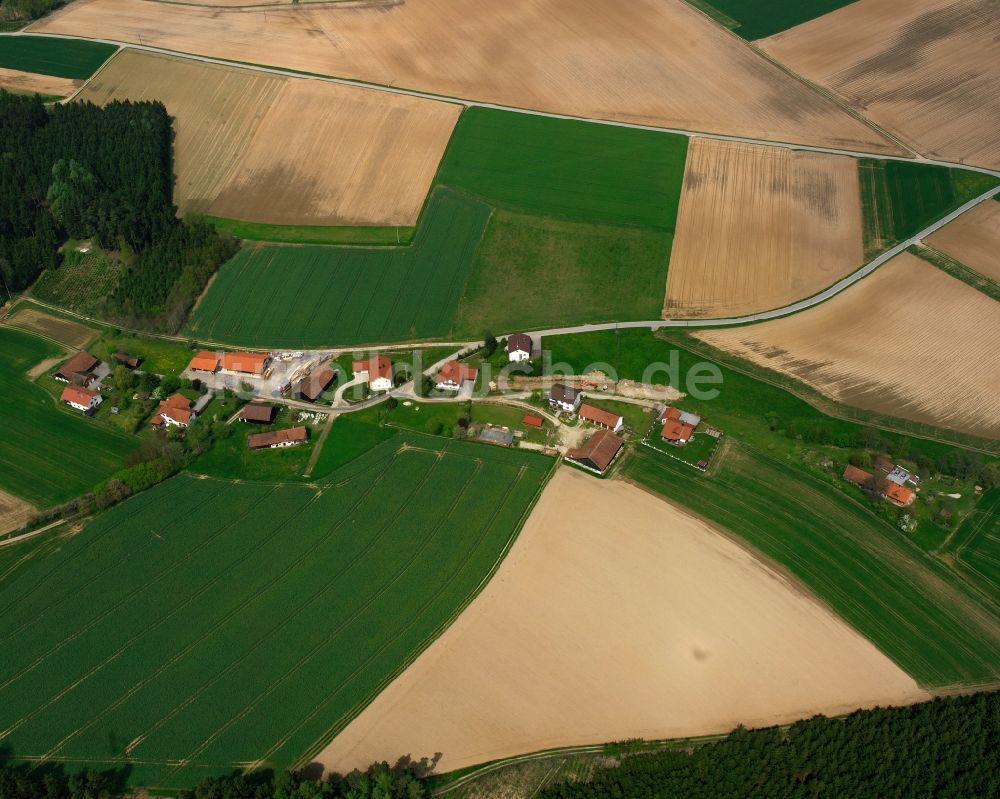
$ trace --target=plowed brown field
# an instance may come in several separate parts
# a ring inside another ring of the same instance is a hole
[[[664,310],[665,317],[724,317],[772,309],[815,294],[861,266],[864,260],[857,162],[851,158],[696,138],[691,141],[680,205],[677,231],[669,265]]]
[[[959,217],[927,239],[928,243],[951,256],[966,266],[1000,283],[1000,202],[984,202]]]
[[[833,299],[794,316],[735,329],[710,330],[695,334],[709,343],[761,365],[794,376],[837,401],[903,418],[987,437],[1000,438],[1000,357],[1000,303],[913,255],[904,253]]]
[[[39,74],[4,68],[0,68],[0,87],[16,93],[38,93],[43,95],[64,97],[71,94],[82,85],[82,81]]]
[[[0,535],[16,530],[29,521],[35,512],[35,507],[16,496],[0,490]]]
[[[598,480],[565,467],[556,473],[495,577],[457,621],[359,715],[316,759],[328,768],[344,771],[409,752],[415,758],[441,753],[439,772],[551,747],[642,737],[653,739],[726,731],[738,724],[767,725],[823,713],[838,713],[864,706],[915,701],[925,696],[912,679],[834,614],[737,545],[692,516],[627,483]]]
[[[23,305],[16,309],[5,322],[11,326],[40,334],[75,349],[80,349],[84,347],[98,335],[98,331],[79,323],[66,319],[48,314],[31,306]]]
[[[1000,14],[995,0],[863,0],[759,42],[765,50],[801,74],[836,92],[872,119],[926,156],[1000,169],[1000,54],[996,45],[1000,37]]]
[[[114,99],[160,99],[175,119],[176,202],[182,210],[253,221],[283,224],[347,224],[414,225],[460,110],[458,105],[317,81],[285,77],[125,49],[83,89],[79,98],[101,104]]]
[[[632,0],[625,15],[605,0],[506,0],[501,6],[480,0],[423,0],[382,8],[295,7],[262,9],[222,9],[130,0],[80,0],[33,25],[32,30],[107,38],[206,55],[359,79],[457,97],[582,116],[883,152],[895,149],[881,135],[753,52],[750,48],[680,0]]]

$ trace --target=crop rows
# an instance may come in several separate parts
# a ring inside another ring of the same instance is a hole
[[[991,489],[980,500],[973,511],[955,532],[945,551],[955,557],[958,570],[966,575],[986,592],[995,595],[1000,587],[1000,489]]]
[[[43,554],[2,584],[0,643],[10,655],[0,667],[0,726],[16,755],[108,764],[131,762],[136,783],[181,786],[253,761],[283,769],[319,746],[357,712],[474,591],[504,549],[552,461],[529,453],[496,451],[410,434],[397,436],[331,474],[321,485],[268,486],[179,476],[105,514],[57,552]]]
[[[117,46],[96,42],[24,35],[26,36],[7,36],[0,38],[0,67],[73,79],[87,79],[117,50]]]

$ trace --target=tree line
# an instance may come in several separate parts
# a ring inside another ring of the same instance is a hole
[[[113,101],[102,108],[90,103],[57,104],[47,108],[39,97],[18,96],[0,90],[0,274],[8,292],[16,292],[30,285],[43,269],[57,269],[62,259],[60,248],[70,239],[91,239],[99,248],[116,252],[127,267],[111,304],[118,320],[138,326],[176,331],[214,269],[236,251],[234,239],[220,237],[212,227],[201,220],[178,220],[173,202],[172,126],[164,106],[158,102]]]

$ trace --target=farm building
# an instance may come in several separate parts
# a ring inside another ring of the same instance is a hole
[[[581,404],[582,394],[581,390],[566,385],[561,383],[554,383],[550,389],[549,396],[549,404],[553,407],[568,412],[572,413],[577,411]]]
[[[196,418],[196,414],[192,409],[192,402],[186,397],[180,393],[176,393],[160,402],[157,412],[150,420],[151,426],[159,428],[173,426],[180,428],[186,428]]]
[[[98,359],[85,351],[81,351],[68,360],[53,376],[56,381],[85,386],[94,378],[93,372],[99,364]]]
[[[301,426],[274,431],[248,435],[247,443],[250,449],[277,448],[291,447],[306,442],[308,438],[308,431],[306,427]]]
[[[356,379],[366,379],[372,391],[389,391],[393,386],[394,371],[392,361],[386,355],[377,355],[367,359],[353,361],[352,370]]]
[[[102,402],[102,398],[100,394],[80,386],[70,385],[65,388],[61,395],[61,400],[72,407],[85,413],[90,413]]]
[[[246,423],[265,424],[271,424],[274,420],[276,408],[274,406],[260,403],[250,403],[243,408],[240,413],[239,420]]]
[[[872,474],[864,470],[849,464],[846,468],[843,474],[843,479],[862,487],[868,486],[873,478]]]
[[[323,393],[333,381],[336,376],[335,371],[330,367],[325,365],[314,370],[308,377],[303,379],[298,385],[298,392],[301,397],[311,402],[317,401]]]
[[[219,358],[217,353],[206,350],[201,350],[191,360],[188,368],[193,371],[202,371],[214,373],[219,369]]]
[[[256,376],[261,376],[270,364],[271,356],[267,353],[255,353],[243,351],[223,353],[221,361],[222,370],[228,372]]]
[[[521,333],[514,333],[508,337],[506,347],[509,362],[522,362],[530,359],[532,350],[532,340],[527,334]]]
[[[125,352],[119,351],[114,354],[115,361],[119,364],[133,370],[138,368],[141,360]]]
[[[506,428],[491,425],[487,425],[479,432],[478,439],[485,442],[508,447],[513,445],[514,441],[514,434]]]
[[[443,390],[457,390],[463,387],[465,383],[474,383],[478,375],[478,368],[466,365],[454,359],[444,364],[436,378],[436,388]]]
[[[582,447],[568,450],[565,458],[589,470],[602,474],[608,469],[623,447],[623,440],[613,433],[607,430],[599,430]]]
[[[544,418],[535,414],[525,414],[522,419],[522,423],[527,426],[535,428],[542,428],[544,425]]]
[[[885,473],[891,472],[895,467],[895,463],[886,456],[880,455],[875,457],[874,462],[874,467]]]
[[[619,415],[593,405],[582,403],[579,409],[579,417],[584,420],[605,428],[617,433],[622,427],[624,422],[623,417]]]

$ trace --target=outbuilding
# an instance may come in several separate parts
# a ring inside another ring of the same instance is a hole
[[[240,413],[239,420],[246,423],[263,424],[270,424],[274,422],[276,408],[272,405],[260,403],[251,403],[243,407]]]
[[[623,447],[624,441],[609,430],[599,430],[582,447],[568,450],[565,455],[566,459],[601,475],[608,469]]]
[[[240,374],[260,377],[271,363],[271,357],[269,353],[258,353],[242,351],[223,353],[221,361],[221,367],[223,371]]]
[[[273,431],[248,435],[247,443],[250,449],[277,448],[284,448],[298,445],[307,441],[309,432],[305,426],[301,426]]]
[[[200,350],[192,359],[189,364],[189,370],[213,373],[217,371],[219,367],[219,358],[217,353],[207,350]]]
[[[579,409],[579,416],[582,420],[587,421],[612,431],[616,433],[620,431],[623,426],[623,417],[617,414],[587,403],[582,403]]]
[[[336,375],[335,371],[331,367],[324,365],[312,371],[312,373],[298,384],[298,392],[301,397],[311,402],[316,402],[333,381]]]
[[[93,371],[100,364],[99,360],[89,353],[82,351],[76,354],[65,363],[53,375],[55,380],[85,387],[94,377]]]

